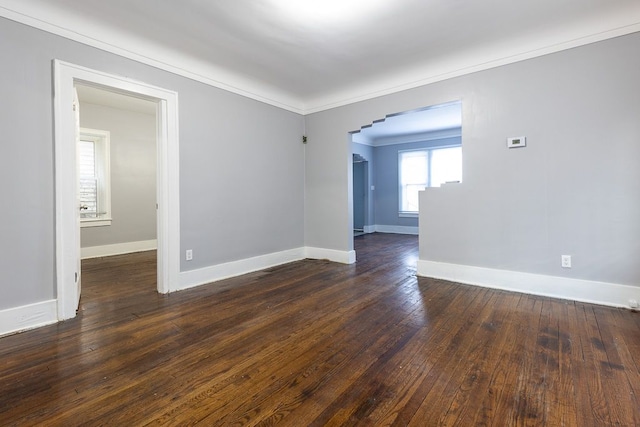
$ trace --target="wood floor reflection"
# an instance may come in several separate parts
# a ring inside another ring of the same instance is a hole
[[[418,252],[416,236],[373,234],[355,238],[358,262],[350,266],[319,260],[304,260],[169,295],[156,294],[154,252],[84,261],[84,291],[78,318],[0,339],[0,425],[235,425],[319,426],[324,425],[532,425],[565,426],[640,425],[640,314],[624,310],[480,288],[414,276]]]

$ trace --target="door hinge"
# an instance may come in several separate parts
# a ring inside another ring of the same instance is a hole
[[[75,282],[79,281],[78,280],[78,272],[75,272]]]

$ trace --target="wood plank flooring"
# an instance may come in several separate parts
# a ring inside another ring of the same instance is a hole
[[[467,286],[434,279],[416,278],[417,237],[377,234],[356,237],[357,264],[343,265],[321,260],[304,260],[166,296],[155,292],[155,252],[84,261],[84,289],[78,318],[0,339],[0,425],[93,426],[199,425],[367,426],[479,426],[640,426],[640,314],[624,310]]]

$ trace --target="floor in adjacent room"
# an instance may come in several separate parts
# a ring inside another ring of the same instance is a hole
[[[462,425],[530,425],[565,426],[640,425],[640,314],[620,309],[488,289],[416,277],[417,237],[375,233],[354,238],[358,262],[350,266],[319,260],[305,260],[167,295],[156,294],[154,252],[150,252],[83,261],[83,294],[78,318],[0,339],[0,425],[8,425],[212,425],[271,425],[308,426],[337,425]]]

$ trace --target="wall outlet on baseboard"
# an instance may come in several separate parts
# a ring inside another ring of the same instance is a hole
[[[191,261],[193,258],[193,251],[190,249],[189,249],[185,251],[185,258],[187,261]]]
[[[571,268],[571,255],[561,255],[561,267],[564,268]]]

